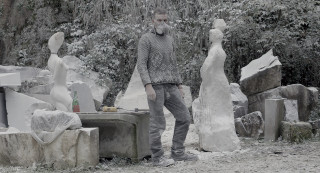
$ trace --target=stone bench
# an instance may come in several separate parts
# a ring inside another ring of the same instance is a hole
[[[129,158],[135,162],[142,159],[147,156],[151,155],[149,144],[149,112],[100,112],[96,113],[77,113],[81,120],[83,127],[99,127],[99,153],[100,157],[109,158],[116,156]]]
[[[37,164],[45,165],[54,169],[64,169],[76,167],[81,166],[87,167],[88,166],[96,166],[99,162],[99,155],[98,150],[99,146],[98,140],[99,132],[97,128],[81,128],[83,129],[71,130],[66,130],[57,138],[51,143],[47,145],[42,145],[38,144],[36,140],[35,141],[30,133],[20,132],[0,132],[0,165],[5,166],[19,166],[30,167]]]

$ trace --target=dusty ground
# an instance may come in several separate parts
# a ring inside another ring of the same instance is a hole
[[[200,160],[195,162],[178,162],[173,166],[165,168],[154,167],[146,160],[140,162],[135,164],[128,161],[126,159],[116,158],[110,161],[106,160],[101,160],[101,163],[97,167],[88,169],[78,168],[60,171],[53,171],[47,168],[39,167],[30,168],[12,167],[0,168],[0,173],[11,172],[19,172],[23,173],[36,172],[95,172],[99,173],[104,172],[134,172],[173,173],[178,172],[185,173],[210,172],[237,173],[262,172],[266,173],[270,172],[289,172],[287,173],[298,172],[304,173],[309,172],[320,172],[320,138],[316,137],[309,141],[299,144],[292,144],[284,141],[272,142],[265,142],[262,140],[258,140],[247,138],[241,138],[241,149],[233,152],[226,152],[222,153],[214,152],[198,152],[198,136],[196,135],[194,126],[192,123],[186,142],[186,150],[199,155]],[[163,144],[166,151],[166,155],[169,156],[169,152],[173,130],[173,118],[170,116],[167,117],[167,129],[163,136]]]

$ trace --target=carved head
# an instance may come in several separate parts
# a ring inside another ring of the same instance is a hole
[[[222,19],[215,19],[214,22],[213,26],[215,29],[219,29],[221,32],[225,32],[224,31],[227,27],[227,26],[224,20]]]
[[[58,32],[54,34],[50,37],[50,38],[48,42],[48,46],[52,54],[53,53],[57,53],[62,44],[64,40],[64,33],[62,32]]]
[[[212,43],[221,42],[222,42],[223,36],[223,32],[222,34],[221,30],[217,29],[211,29],[209,32],[209,39]]]

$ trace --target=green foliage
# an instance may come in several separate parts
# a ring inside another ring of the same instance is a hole
[[[278,56],[282,65],[282,75],[283,73],[282,84],[285,85],[295,83],[300,83],[307,86],[320,86],[320,80],[317,70],[320,66],[319,61],[320,50],[319,43],[320,39],[319,28],[319,5],[313,0],[300,1],[296,0],[290,1],[286,0],[284,1],[275,1],[270,4],[265,4],[260,1],[244,1],[239,8],[240,12],[236,20],[230,19],[230,29],[226,35],[229,43],[226,43],[226,52],[230,57],[227,63],[228,76],[238,81],[240,77],[240,72],[241,68],[252,60],[257,58],[270,49],[273,49],[274,55]]]
[[[312,133],[310,129],[303,129],[297,126],[293,126],[293,124],[290,128],[289,139],[290,142],[295,143],[301,143],[308,139],[310,139],[312,137]]]
[[[4,12],[3,5],[3,1],[0,5],[0,17],[2,17]]]
[[[47,6],[52,6],[50,7],[60,9],[61,7],[61,1],[63,0],[44,0],[44,5]]]
[[[111,99],[121,90],[125,89],[129,81],[136,62],[138,41],[142,34],[148,31],[151,25],[152,10],[159,6],[168,9],[170,24],[173,28],[171,33],[175,40],[175,50],[184,84],[190,86],[193,97],[197,97],[201,81],[200,68],[207,55],[210,44],[208,37],[213,21],[218,18],[224,19],[229,28],[225,31],[223,48],[226,52],[225,72],[230,82],[239,82],[242,67],[246,66],[252,60],[258,58],[272,48],[274,55],[278,56],[282,65],[282,85],[300,83],[306,86],[320,86],[320,60],[320,28],[319,2],[315,0],[288,0],[267,2],[259,0],[221,0],[213,2],[209,0],[189,1],[177,0],[173,1],[165,0],[150,1],[140,0],[123,0],[119,1],[105,0],[74,0],[70,2],[59,0],[39,0],[38,3],[28,0],[27,9],[35,9],[50,6],[56,9],[61,9],[61,5],[72,6],[73,23],[61,23],[58,29],[65,32],[68,50],[65,54],[74,55],[85,61],[88,69],[99,72],[101,80],[98,82],[103,85],[109,82],[107,78],[111,78],[113,85],[110,95]],[[34,56],[30,52],[29,56],[20,56],[22,63],[29,64],[29,59]],[[81,30],[82,33],[74,34]]]
[[[102,76],[109,76],[115,84],[115,93],[124,88],[128,82],[136,60],[136,48],[138,40],[142,33],[136,31],[137,27],[144,33],[151,24],[151,16],[153,8],[160,6],[167,9],[170,17],[170,24],[173,28],[172,33],[175,39],[175,50],[184,84],[190,86],[193,97],[197,97],[201,81],[200,69],[210,46],[208,34],[214,19],[221,18],[227,22],[228,28],[225,34],[224,48],[227,54],[227,59],[225,63],[225,69],[229,82],[239,82],[242,67],[246,66],[252,60],[258,58],[269,50],[272,49],[283,65],[282,70],[283,77],[281,81],[283,85],[298,83],[308,86],[320,86],[320,74],[317,70],[320,66],[319,57],[320,53],[319,16],[317,9],[319,5],[313,0],[300,1],[296,0],[275,1],[270,3],[258,0],[251,0],[235,1],[221,0],[214,3],[208,0],[197,1],[193,2],[160,0],[160,1],[127,0],[121,1],[98,0],[94,1],[76,1],[79,5],[75,11],[89,33],[102,26],[112,26],[117,29],[103,29],[114,37],[105,37],[105,39],[112,39],[105,42],[103,47],[105,51],[95,51],[102,48],[97,48],[86,51],[88,59],[87,63],[90,68],[102,73]],[[125,43],[132,40],[129,50]],[[116,64],[109,59],[118,60]],[[120,71],[118,67],[122,67]]]

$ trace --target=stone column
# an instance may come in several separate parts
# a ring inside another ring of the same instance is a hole
[[[284,106],[284,99],[266,99],[265,102],[265,126],[264,130],[265,134],[264,135],[264,139],[270,141],[268,140],[275,141],[279,137],[280,133],[280,124],[282,120],[283,122],[284,116],[284,111],[285,113]]]

